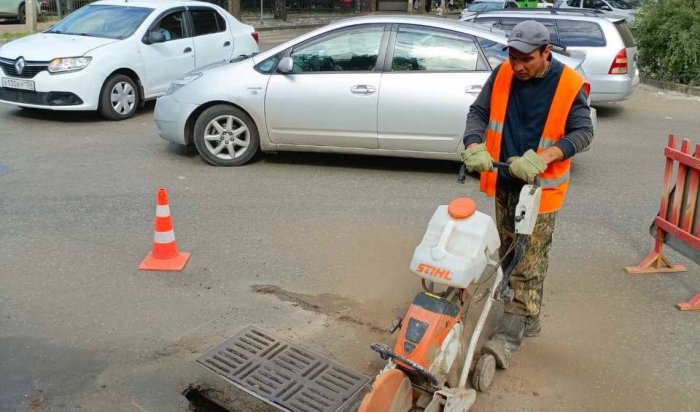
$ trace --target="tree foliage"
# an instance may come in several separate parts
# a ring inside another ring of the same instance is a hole
[[[637,17],[637,25],[634,31],[639,46],[640,58],[640,68],[645,75],[655,79],[695,85],[700,84],[700,0],[650,0],[642,6]]]

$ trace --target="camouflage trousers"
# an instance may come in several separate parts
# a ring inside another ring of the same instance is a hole
[[[539,314],[542,301],[544,280],[548,268],[552,237],[555,225],[556,212],[539,215],[534,229],[522,258],[513,271],[510,280],[510,286],[514,291],[514,298],[512,302],[505,302],[505,312],[520,315],[534,316]],[[520,190],[497,187],[495,205],[497,226],[501,242],[500,253],[502,257],[514,241],[514,219],[515,209],[519,199]],[[502,267],[506,269],[512,258],[512,254],[504,261]]]

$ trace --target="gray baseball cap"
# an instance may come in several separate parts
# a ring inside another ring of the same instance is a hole
[[[550,43],[550,34],[548,29],[541,23],[531,20],[527,20],[518,24],[513,28],[508,36],[508,40],[507,47],[515,49],[523,53],[529,54],[539,47]]]

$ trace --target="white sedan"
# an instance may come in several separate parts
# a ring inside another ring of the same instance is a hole
[[[45,32],[31,35],[9,43],[0,48],[0,101],[22,107],[57,110],[98,110],[106,119],[119,120],[131,117],[145,100],[157,98],[165,93],[171,81],[198,67],[258,52],[258,37],[253,27],[241,23],[223,9],[211,4],[195,1],[130,0],[130,2],[107,0],[93,3],[74,12]]]

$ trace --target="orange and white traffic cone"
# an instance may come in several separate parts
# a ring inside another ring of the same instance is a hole
[[[157,207],[156,212],[154,238],[152,250],[139,265],[139,270],[166,271],[181,271],[188,261],[190,257],[190,253],[178,251],[175,238],[168,200],[167,192],[165,188],[159,188],[157,195]]]

